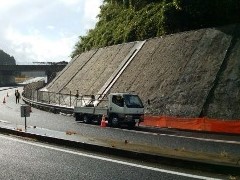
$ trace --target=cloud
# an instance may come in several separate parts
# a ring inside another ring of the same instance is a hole
[[[42,62],[49,61],[53,62],[70,60],[66,55],[69,55],[69,53],[72,49],[70,48],[74,45],[76,38],[77,37],[65,37],[63,36],[54,40],[47,38],[36,29],[37,30],[32,30],[32,32],[26,35],[20,33],[12,28],[7,29],[6,38],[10,43],[11,41],[11,49],[14,49],[19,59],[23,58],[24,59],[28,61],[26,62],[34,62],[38,61]]]
[[[59,0],[66,5],[70,5],[71,6],[79,4],[82,0]]]
[[[48,25],[46,28],[50,30],[54,30],[55,28],[56,27],[52,25]]]
[[[7,11],[13,7],[18,5],[24,2],[26,0],[0,0],[0,8],[1,12],[6,11]]]
[[[89,1],[85,1],[84,12],[84,17],[88,19],[95,20],[100,10],[101,1],[91,0],[87,0]]]
[[[97,15],[99,14],[100,10],[100,6],[102,2],[103,1],[89,0],[87,1],[85,1],[84,12],[84,18],[88,20],[85,24],[84,28],[86,29],[90,29],[97,20]]]
[[[0,48],[12,56],[14,56],[17,62],[48,61],[61,61],[63,60],[68,61],[74,46],[77,41],[79,36],[87,33],[88,29],[93,28],[97,20],[96,17],[99,12],[99,7],[104,0],[50,0],[52,1],[44,0],[0,0]]]

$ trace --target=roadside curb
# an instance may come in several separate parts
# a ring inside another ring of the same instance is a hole
[[[84,142],[80,142],[64,139],[53,137],[26,132],[4,127],[0,127],[0,133],[6,134],[8,135],[12,135],[29,138],[37,140],[41,142],[45,142],[56,145],[61,145],[67,147],[77,148],[89,151],[107,154],[110,154],[114,156],[118,156],[144,161],[156,163],[160,163],[164,165],[168,165],[190,169],[199,170],[207,172],[221,173],[222,174],[240,175],[240,169],[239,165],[233,165],[219,164],[210,162],[200,161],[185,158],[181,157],[176,157],[163,155],[159,155],[153,154],[134,151],[124,149],[120,149],[115,147],[109,147],[92,144]]]

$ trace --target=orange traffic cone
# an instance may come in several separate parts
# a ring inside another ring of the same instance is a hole
[[[5,98],[4,96],[3,103],[6,103]]]
[[[102,127],[106,127],[106,124],[105,115],[102,116],[101,125],[100,126]]]

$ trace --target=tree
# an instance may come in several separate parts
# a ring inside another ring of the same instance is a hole
[[[0,50],[0,65],[15,65],[16,63],[16,62],[13,56],[11,56],[6,53],[2,50]]]
[[[76,44],[72,53],[71,57],[93,48],[98,48],[115,44],[134,41],[142,40],[167,34],[208,27],[219,26],[234,23],[240,23],[240,0],[162,0],[104,0],[103,4],[100,8],[101,10],[98,16],[99,20],[94,29],[89,30],[86,36],[80,36],[79,40]]]

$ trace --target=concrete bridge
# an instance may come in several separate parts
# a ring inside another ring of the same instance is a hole
[[[14,84],[15,83],[14,78],[14,72],[26,72],[40,71],[44,71],[48,79],[53,79],[51,78],[55,77],[56,73],[61,71],[66,65],[64,64],[53,64],[49,65],[0,65],[0,85]]]

